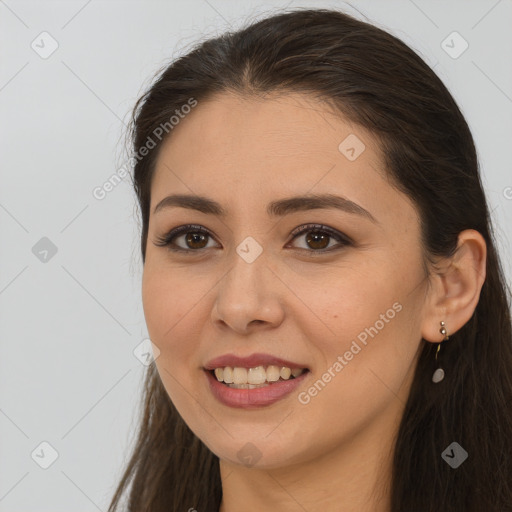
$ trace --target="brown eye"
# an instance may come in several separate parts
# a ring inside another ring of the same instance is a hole
[[[185,238],[187,246],[192,249],[201,249],[205,247],[207,242],[208,234],[201,233],[189,232]]]
[[[331,235],[325,234],[318,232],[309,232],[306,237],[306,242],[311,248],[316,249],[325,249],[329,244],[329,238],[331,238]]]
[[[305,246],[299,247],[299,248],[307,250],[311,253],[315,253],[330,252],[330,251],[344,246],[353,245],[350,239],[344,235],[326,226],[314,224],[304,226],[301,226],[292,232],[294,236],[293,240],[304,236]],[[333,239],[336,243],[334,245],[330,244]]]
[[[165,246],[170,250],[178,252],[195,252],[199,253],[202,249],[211,248],[207,246],[209,239],[214,239],[207,230],[201,226],[197,225],[184,225],[172,230],[165,236],[157,238],[154,245],[161,246]],[[180,245],[175,242],[181,238],[184,239],[181,245]]]

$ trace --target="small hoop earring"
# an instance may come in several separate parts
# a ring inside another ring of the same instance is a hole
[[[440,321],[440,333],[444,336],[443,340],[439,343],[436,352],[435,359],[437,363],[437,357],[440,350],[442,341],[445,341],[449,339],[445,325],[445,321]],[[432,382],[437,383],[441,382],[444,378],[445,374],[444,370],[439,366],[435,371],[432,378]]]

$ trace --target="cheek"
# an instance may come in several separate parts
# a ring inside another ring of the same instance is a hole
[[[333,268],[331,273],[322,268],[315,272],[297,272],[288,278],[292,280],[292,290],[302,303],[300,307],[305,314],[300,316],[302,324],[309,326],[312,339],[326,347],[343,348],[345,342],[356,337],[377,322],[381,325],[380,315],[389,310],[388,317],[394,317],[396,312],[393,308],[393,304],[398,301],[403,294],[400,282],[395,282],[388,277],[392,274],[389,265],[382,264],[377,267],[344,264],[342,269]]]
[[[142,283],[142,299],[145,319],[150,339],[157,345],[161,352],[159,360],[171,369],[178,365],[175,361],[190,357],[194,352],[194,339],[198,339],[193,332],[195,324],[193,318],[202,298],[208,290],[207,286],[201,287],[200,282],[195,280],[193,287],[179,275],[179,270],[174,271],[145,268]]]
[[[315,377],[297,398],[313,421],[306,421],[305,432],[309,429],[312,436],[318,423],[321,424],[326,440],[352,436],[373,422],[390,407],[394,409],[407,401],[406,391],[410,383],[407,379],[417,344],[412,343],[407,333],[407,306],[400,300],[395,300],[386,293],[386,288],[373,288],[373,294],[367,295],[362,303],[357,299],[366,296],[361,288],[349,298],[338,294],[336,307],[326,302],[323,307],[331,314],[323,316],[330,320],[329,326],[337,335],[317,336],[313,339],[317,353],[316,361],[321,361],[315,370]]]
[[[308,307],[298,317],[299,327],[308,343],[315,350],[319,376],[330,369],[338,376],[342,374],[346,377],[334,379],[346,389],[351,389],[359,379],[368,392],[372,394],[372,386],[379,385],[379,376],[393,388],[398,387],[408,369],[417,349],[415,318],[419,318],[418,304],[414,303],[416,294],[411,294],[414,284],[421,280],[420,269],[412,264],[409,268],[404,260],[402,269],[400,263],[391,259],[374,260],[364,266],[345,266],[328,276],[310,275],[298,278],[296,273],[294,291]],[[347,379],[343,385],[339,381]],[[344,359],[340,363],[339,356]]]
[[[142,286],[142,297],[147,328],[151,339],[160,349],[160,354],[155,363],[159,375],[167,394],[185,422],[203,442],[211,436],[215,438],[223,436],[218,422],[204,411],[208,404],[202,402],[198,388],[203,378],[203,371],[199,369],[201,362],[199,358],[200,348],[198,344],[201,337],[198,315],[204,314],[206,295],[213,285],[207,285],[206,280],[195,279],[191,280],[183,269],[148,268],[144,272]]]
[[[159,348],[160,353],[155,362],[160,377],[168,395],[182,416],[187,420],[192,412],[195,401],[190,399],[191,395],[195,395],[194,386],[198,383],[199,370],[195,371],[195,366],[199,367],[198,350],[194,341],[200,337],[193,332],[194,326],[194,314],[200,305],[198,294],[202,291],[195,287],[188,286],[181,273],[181,278],[178,270],[171,271],[148,266],[144,270],[142,285],[142,297],[145,319],[150,339]]]

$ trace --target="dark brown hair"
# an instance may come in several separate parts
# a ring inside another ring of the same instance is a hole
[[[276,92],[299,92],[324,101],[349,120],[369,130],[379,140],[389,181],[412,199],[420,215],[424,258],[432,262],[434,256],[452,256],[457,248],[458,234],[467,228],[479,231],[487,243],[487,275],[473,317],[444,344],[440,353],[446,373],[445,380],[435,386],[431,380],[435,367],[434,352],[438,345],[424,342],[396,441],[391,488],[391,512],[512,512],[512,345],[510,296],[498,257],[472,135],[460,109],[443,83],[422,59],[402,41],[383,30],[337,11],[318,8],[278,13],[242,29],[198,44],[195,48],[166,67],[134,107],[132,121],[133,151],[138,154],[150,136],[193,97],[199,104],[217,93],[230,92],[246,96]],[[126,509],[133,512],[181,512],[192,508],[208,512],[218,511],[222,495],[218,458],[190,431],[173,405],[153,364],[148,368],[143,399],[144,406],[136,444],[108,511],[119,510],[122,495],[128,494]],[[146,156],[135,161],[133,180],[142,218],[141,251],[145,262],[152,177],[161,142],[172,135],[171,129]],[[455,440],[470,454],[467,460],[456,469],[451,468],[440,455]]]

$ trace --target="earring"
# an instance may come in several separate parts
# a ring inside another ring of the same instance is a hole
[[[443,369],[441,368],[437,368],[434,373],[432,379],[433,383],[438,383],[444,379],[445,373]],[[444,337],[443,341],[445,341],[449,339],[445,325],[445,321],[441,321],[440,324],[440,332]],[[435,359],[437,363],[437,356],[439,352],[441,346],[441,342],[438,345],[437,352],[436,350]]]

